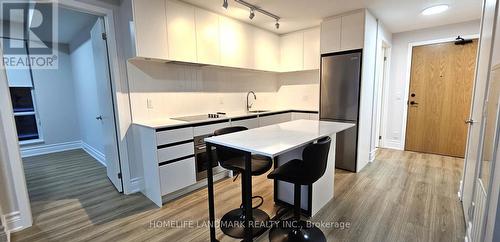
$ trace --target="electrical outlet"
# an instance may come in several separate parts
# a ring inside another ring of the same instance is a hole
[[[152,100],[148,98],[147,101],[147,108],[149,109],[153,109],[153,104]]]

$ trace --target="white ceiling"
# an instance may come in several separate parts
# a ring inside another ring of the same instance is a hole
[[[272,31],[281,34],[319,25],[323,18],[362,8],[368,8],[375,16],[381,20],[390,31],[394,33],[430,27],[462,22],[480,18],[482,0],[247,0],[247,1],[281,17],[280,24],[280,29],[275,29],[274,25],[275,21],[271,18],[258,13],[253,20],[248,19],[249,9],[231,0],[229,0],[229,7],[227,11],[221,7],[223,0],[182,0],[194,5],[235,18]],[[424,8],[435,5],[445,3],[450,4],[450,9],[442,14],[430,16],[424,16],[420,14]]]

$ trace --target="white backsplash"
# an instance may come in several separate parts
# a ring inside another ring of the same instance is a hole
[[[317,110],[318,106],[319,76],[318,71],[311,71],[281,74],[205,66],[192,66],[148,61],[132,60],[128,62],[128,76],[131,99],[132,115],[134,121],[163,119],[177,116],[192,115],[213,112],[245,112],[246,96],[248,91],[253,90],[258,98],[254,101],[253,109],[282,109],[291,108]]]

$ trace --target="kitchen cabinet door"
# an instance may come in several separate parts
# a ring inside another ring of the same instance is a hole
[[[280,37],[277,35],[267,31],[256,28],[254,30],[253,41],[255,53],[254,65],[255,69],[259,70],[270,71],[279,71],[280,47]]]
[[[310,120],[319,120],[319,113],[311,113],[309,117]]]
[[[246,119],[234,121],[231,121],[231,126],[241,126],[245,127],[249,129],[251,129],[259,127],[259,122],[258,118],[249,118],[251,119]]]
[[[133,16],[134,26],[132,31],[135,37],[135,55],[139,57],[160,59],[167,60],[168,56],[167,23],[165,9],[165,0],[147,0],[149,1],[133,0]]]
[[[253,69],[254,67],[253,31],[253,27],[227,17],[220,16],[219,22],[220,24],[220,39],[221,65],[223,66],[243,68]]]
[[[287,112],[288,113],[275,114],[267,116],[263,116],[259,117],[259,127],[267,126],[270,125],[277,124],[285,122],[291,121],[292,118],[291,113]]]
[[[183,188],[187,187],[196,183],[196,175],[195,158],[188,158],[183,160],[167,164],[159,167],[161,196],[165,195],[179,190]]]
[[[320,38],[321,54],[336,52],[340,50],[341,46],[341,23],[342,21],[340,17],[337,18],[329,19],[321,23]]]
[[[220,65],[220,51],[219,28],[219,16],[216,14],[202,9],[196,8],[195,11],[196,37],[197,63]]]
[[[297,112],[293,112],[291,115],[291,120],[298,120],[302,119],[309,120],[310,118],[310,114],[308,113]]]
[[[196,53],[196,37],[195,26],[194,7],[177,1],[167,0],[166,4],[167,26],[169,60],[188,62],[197,62]]]
[[[310,70],[319,69],[320,61],[320,28],[318,27],[313,29],[304,30],[303,35],[303,47],[304,45],[303,53],[304,63],[303,70]]]
[[[298,71],[303,70],[303,32],[299,31],[281,36],[281,70],[287,72]]]
[[[359,49],[363,48],[364,42],[364,11],[359,12],[351,14],[350,15],[342,16],[342,22],[341,27],[342,31],[341,38],[341,50],[343,51],[348,50]]]

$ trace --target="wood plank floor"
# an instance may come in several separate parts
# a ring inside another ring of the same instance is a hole
[[[202,226],[207,221],[208,211],[206,189],[202,189],[171,202],[160,209],[140,194],[126,196],[118,193],[107,179],[105,169],[91,157],[81,150],[76,150],[28,158],[24,160],[26,175],[33,213],[34,225],[27,229],[12,234],[12,241],[208,241],[208,229]],[[335,180],[335,197],[313,220],[327,222],[350,222],[350,228],[322,228],[329,241],[463,241],[465,234],[465,228],[461,206],[456,194],[461,174],[462,159],[433,155],[383,149],[378,153],[376,162],[371,164],[358,174],[337,170]],[[227,210],[240,206],[240,180],[226,179],[217,183],[215,187],[216,199],[216,215],[219,219]],[[277,209],[272,202],[272,182],[263,176],[254,178],[253,186],[254,194],[263,196],[267,202],[261,208],[273,216]],[[223,235],[218,229],[218,238],[222,241],[237,241]],[[262,236],[259,241],[267,241],[267,236]]]

